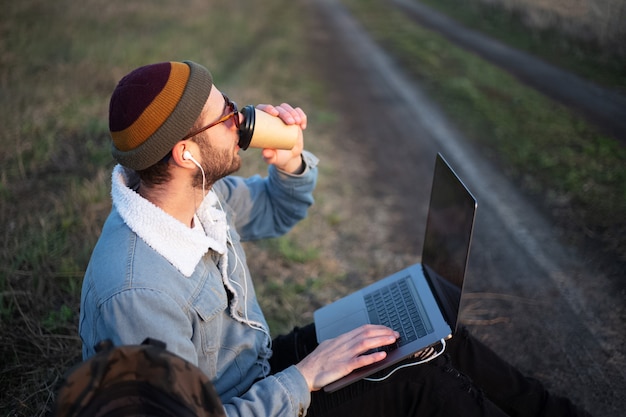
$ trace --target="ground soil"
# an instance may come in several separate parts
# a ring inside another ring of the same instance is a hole
[[[606,262],[597,267],[602,255],[570,243],[569,233],[546,214],[538,201],[531,201],[499,172],[496,163],[485,158],[477,148],[463,141],[462,135],[420,91],[419,85],[408,79],[365,38],[345,11],[337,8],[333,1],[308,2],[312,17],[311,40],[320,75],[330,83],[332,94],[330,98],[342,121],[342,131],[336,133],[332,154],[326,155],[333,171],[332,178],[347,183],[327,191],[342,194],[342,206],[332,208],[340,220],[325,244],[333,246],[333,254],[347,273],[348,285],[356,286],[419,259],[426,210],[435,153],[442,152],[478,198],[479,209],[466,290],[468,294],[461,319],[478,337],[527,374],[540,379],[554,392],[568,396],[598,416],[618,416],[625,399],[626,384],[623,322],[625,318],[622,266]],[[328,299],[342,295],[331,291]]]

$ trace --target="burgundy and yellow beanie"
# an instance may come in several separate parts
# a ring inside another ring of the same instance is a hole
[[[120,80],[111,97],[109,108],[109,127],[112,140],[112,156],[122,165],[135,170],[141,170],[149,167],[164,158],[175,144],[189,132],[200,115],[212,87],[212,76],[205,67],[190,61],[182,62],[166,62],[148,65],[136,69]]]

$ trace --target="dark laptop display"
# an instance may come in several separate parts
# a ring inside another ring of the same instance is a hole
[[[437,299],[452,330],[456,330],[462,290],[467,266],[475,216],[476,200],[439,155],[436,161],[422,255],[422,264],[429,279],[432,289],[437,295]]]

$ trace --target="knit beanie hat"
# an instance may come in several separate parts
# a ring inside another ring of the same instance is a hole
[[[189,132],[200,115],[212,87],[212,76],[205,67],[190,61],[182,62],[166,62],[148,65],[136,69],[120,80],[111,97],[109,108],[109,127],[112,139],[112,156],[122,165],[135,170],[142,170],[158,162]]]

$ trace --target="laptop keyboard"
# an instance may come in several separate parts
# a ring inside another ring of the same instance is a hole
[[[417,303],[422,301],[417,298],[408,286],[412,284],[409,277],[406,277],[375,291],[369,293],[364,296],[365,301],[371,323],[384,325],[397,331],[401,335],[395,345],[391,345],[384,350],[388,350],[402,346],[432,332],[432,328],[427,330],[422,319],[420,312],[424,307],[418,308]]]

